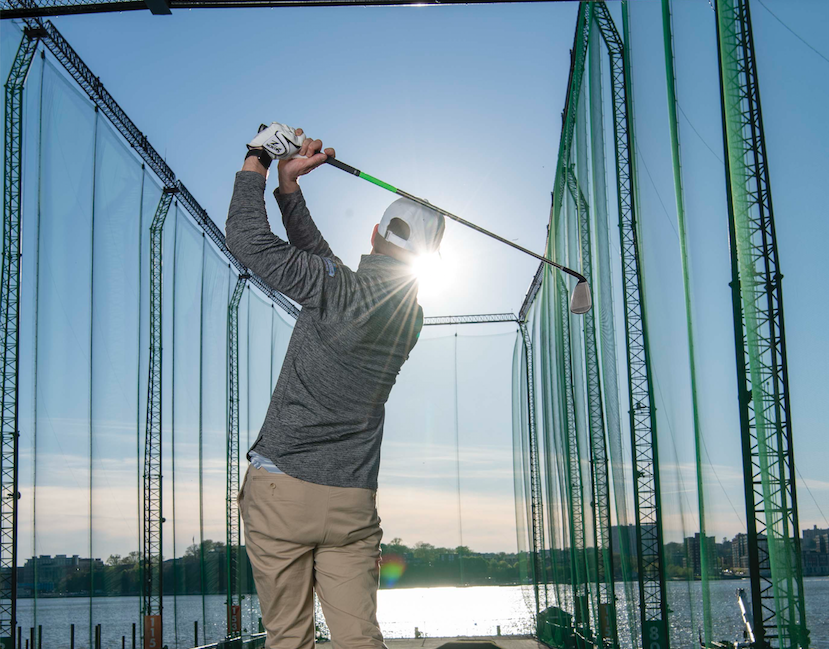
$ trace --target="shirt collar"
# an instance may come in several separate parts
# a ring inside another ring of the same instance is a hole
[[[362,255],[358,268],[358,272],[382,275],[385,279],[392,279],[396,281],[417,281],[409,265],[404,262],[393,257],[381,254],[369,254],[367,255]]]

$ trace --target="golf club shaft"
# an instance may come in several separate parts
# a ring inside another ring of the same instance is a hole
[[[341,170],[370,182],[380,187],[439,213],[478,232],[483,234],[548,264],[572,276],[580,282],[585,282],[586,278],[582,275],[541,255],[529,250],[462,218],[431,204],[425,200],[410,194],[334,158],[328,157],[327,163]]]

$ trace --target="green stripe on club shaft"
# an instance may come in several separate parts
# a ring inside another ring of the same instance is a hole
[[[359,177],[372,183],[393,193],[398,193],[397,188],[385,182],[365,173],[361,171],[359,174]]]
[[[326,162],[344,171],[348,172],[391,192],[420,204],[466,226],[550,265],[574,277],[580,282],[586,282],[585,277],[579,273],[525,248],[449,212],[431,204],[425,200],[410,194],[336,159],[329,158]]]

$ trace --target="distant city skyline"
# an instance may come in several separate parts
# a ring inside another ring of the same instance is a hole
[[[480,7],[336,8],[179,12],[165,19],[136,12],[56,18],[55,23],[222,228],[232,183],[252,127],[273,118],[288,122],[336,147],[340,158],[470,218],[539,252],[544,244],[577,3],[521,3]],[[140,539],[140,442],[145,414],[129,400],[137,397],[119,379],[136,376],[116,345],[122,322],[103,319],[95,331],[97,355],[94,389],[84,348],[92,322],[71,322],[61,308],[86,299],[88,269],[79,258],[91,243],[79,220],[67,222],[57,210],[48,240],[42,241],[41,297],[51,297],[53,310],[37,334],[47,371],[21,381],[21,556],[34,553],[127,554]],[[439,544],[517,549],[513,465],[511,368],[516,327],[460,328],[456,357],[454,329],[425,330],[389,401],[378,501],[386,537],[432,538]],[[829,231],[821,192],[829,148],[829,129],[821,111],[829,102],[824,66],[759,6],[753,14],[786,291],[787,327],[801,526],[825,525],[829,488],[825,475],[829,338],[826,334],[827,284],[821,280]],[[651,344],[659,360],[655,395],[660,426],[665,540],[680,542],[697,527],[685,352],[676,337],[684,329],[681,285],[676,281],[679,256],[671,194],[658,192],[673,185],[667,142],[661,32],[658,3],[636,3],[635,27],[659,35],[636,46],[637,113],[644,125],[639,135],[641,220],[649,263],[665,265],[647,287],[654,304]],[[224,538],[224,415],[206,385],[203,424],[199,430],[199,346],[182,333],[177,342],[189,353],[177,365],[176,528],[173,534],[171,438],[165,438],[165,553],[186,547],[204,524],[205,537]],[[75,198],[86,215],[92,199],[79,189],[90,181],[95,144],[118,180],[144,178],[134,155],[48,56],[32,65],[28,108],[57,99],[54,152],[65,156],[81,140],[76,157],[56,158],[54,211]],[[423,303],[427,315],[517,311],[537,263],[450,223],[444,252],[456,275]],[[706,462],[708,533],[731,538],[744,527],[743,480],[733,399],[733,360],[712,343],[704,347]],[[370,230],[390,199],[381,191],[325,168],[301,181],[314,216],[339,255],[352,267],[367,249]],[[310,25],[324,46],[297,59],[302,44],[291,39],[272,43],[260,57],[241,52],[252,23]],[[809,41],[820,43],[827,20],[826,3],[766,2]],[[242,446],[253,441],[277,371],[268,359],[252,371]],[[706,156],[713,174],[720,171],[706,139],[720,122],[684,103],[683,151]],[[202,238],[180,209],[179,262],[202,253]],[[706,3],[674,3],[688,28],[712,26]],[[15,25],[4,20],[0,48],[7,67],[20,39]],[[269,351],[252,350],[250,358],[284,349],[289,332],[279,313]],[[677,74],[687,92],[717,81],[694,77],[695,56]],[[254,293],[246,298],[244,318],[254,322],[273,313]],[[204,521],[199,521],[198,433],[204,433]],[[24,302],[32,305],[34,249],[24,255]],[[230,279],[208,249],[208,279],[223,289]],[[710,315],[708,334],[723,337],[730,310]],[[178,297],[198,292],[202,268],[192,272]],[[721,250],[726,239],[708,232],[695,243]],[[699,214],[723,211],[700,190]],[[110,265],[132,278],[145,271],[116,259]],[[23,350],[31,352],[33,326],[24,320]],[[290,77],[290,92],[273,80],[276,68]],[[727,293],[727,278],[699,289]],[[90,438],[93,395],[96,408],[94,446]],[[422,40],[400,40],[400,33],[418,33]],[[273,228],[281,227],[268,194]],[[801,11],[808,6],[814,20],[803,21]],[[493,139],[508,148],[493,155]],[[197,298],[177,308],[198,308]],[[619,24],[618,4],[609,5]]]

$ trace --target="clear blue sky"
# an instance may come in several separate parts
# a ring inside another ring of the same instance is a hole
[[[477,6],[178,11],[166,18],[131,12],[54,19],[60,30],[222,229],[234,173],[241,164],[245,145],[260,122],[281,121],[299,127],[337,149],[340,159],[540,252],[544,246],[577,5],[573,2]],[[825,243],[829,230],[825,200],[829,139],[824,113],[829,99],[829,65],[798,41],[758,3],[752,4],[785,292],[797,465],[825,514],[829,515],[829,483],[822,468],[829,462],[827,386],[829,349]],[[384,471],[389,475],[386,535],[450,545],[461,539],[446,526],[456,525],[453,410],[454,330],[428,332],[404,373],[389,405],[389,422],[399,422],[385,438]],[[657,405],[683,441],[671,475],[687,478],[687,381],[674,335],[685,335],[667,125],[659,2],[637,3],[636,27],[649,35],[635,53],[639,152],[648,168],[639,167],[647,267],[663,269],[649,277],[648,295],[655,324],[652,341],[662,355],[658,378],[665,402]],[[513,327],[459,329],[460,429],[465,465],[462,506],[465,544],[479,550],[507,549],[515,544],[511,478],[510,381]],[[537,264],[533,260],[450,223],[442,253],[453,278],[421,300],[427,315],[518,311]],[[722,210],[717,187],[721,143],[706,133],[719,128],[719,115],[710,112],[710,51],[695,50],[688,25],[710,26],[706,0],[677,3],[677,15],[689,12],[677,34],[679,100],[691,117],[681,125],[684,151],[699,169],[708,164],[712,185],[690,186],[698,212],[714,217]],[[351,266],[369,249],[368,236],[392,196],[326,166],[301,181],[313,214],[337,254]],[[702,373],[709,393],[707,416],[729,422],[720,448],[711,450],[717,478],[744,517],[732,413],[718,411],[719,398],[733,393],[733,359],[718,354],[723,331],[714,331]],[[829,24],[829,9],[820,2],[764,0],[765,4],[819,50]],[[704,232],[698,242],[695,266],[722,269],[723,240],[719,231],[708,260]],[[801,527],[829,526],[805,488],[800,488]],[[736,533],[741,525],[718,491],[716,536]],[[730,311],[698,314],[702,326],[714,330],[730,321]],[[727,295],[727,278],[699,275],[716,295]],[[132,536],[112,540],[113,551],[127,551]],[[418,460],[420,470],[406,476],[399,462]],[[222,519],[218,512],[208,537],[219,538]],[[409,488],[416,483],[424,496],[413,502]],[[418,510],[435,514],[430,527]],[[42,552],[71,551],[53,544]],[[697,142],[688,122],[703,135]],[[86,553],[81,538],[74,552]],[[709,99],[694,103],[695,92]]]

